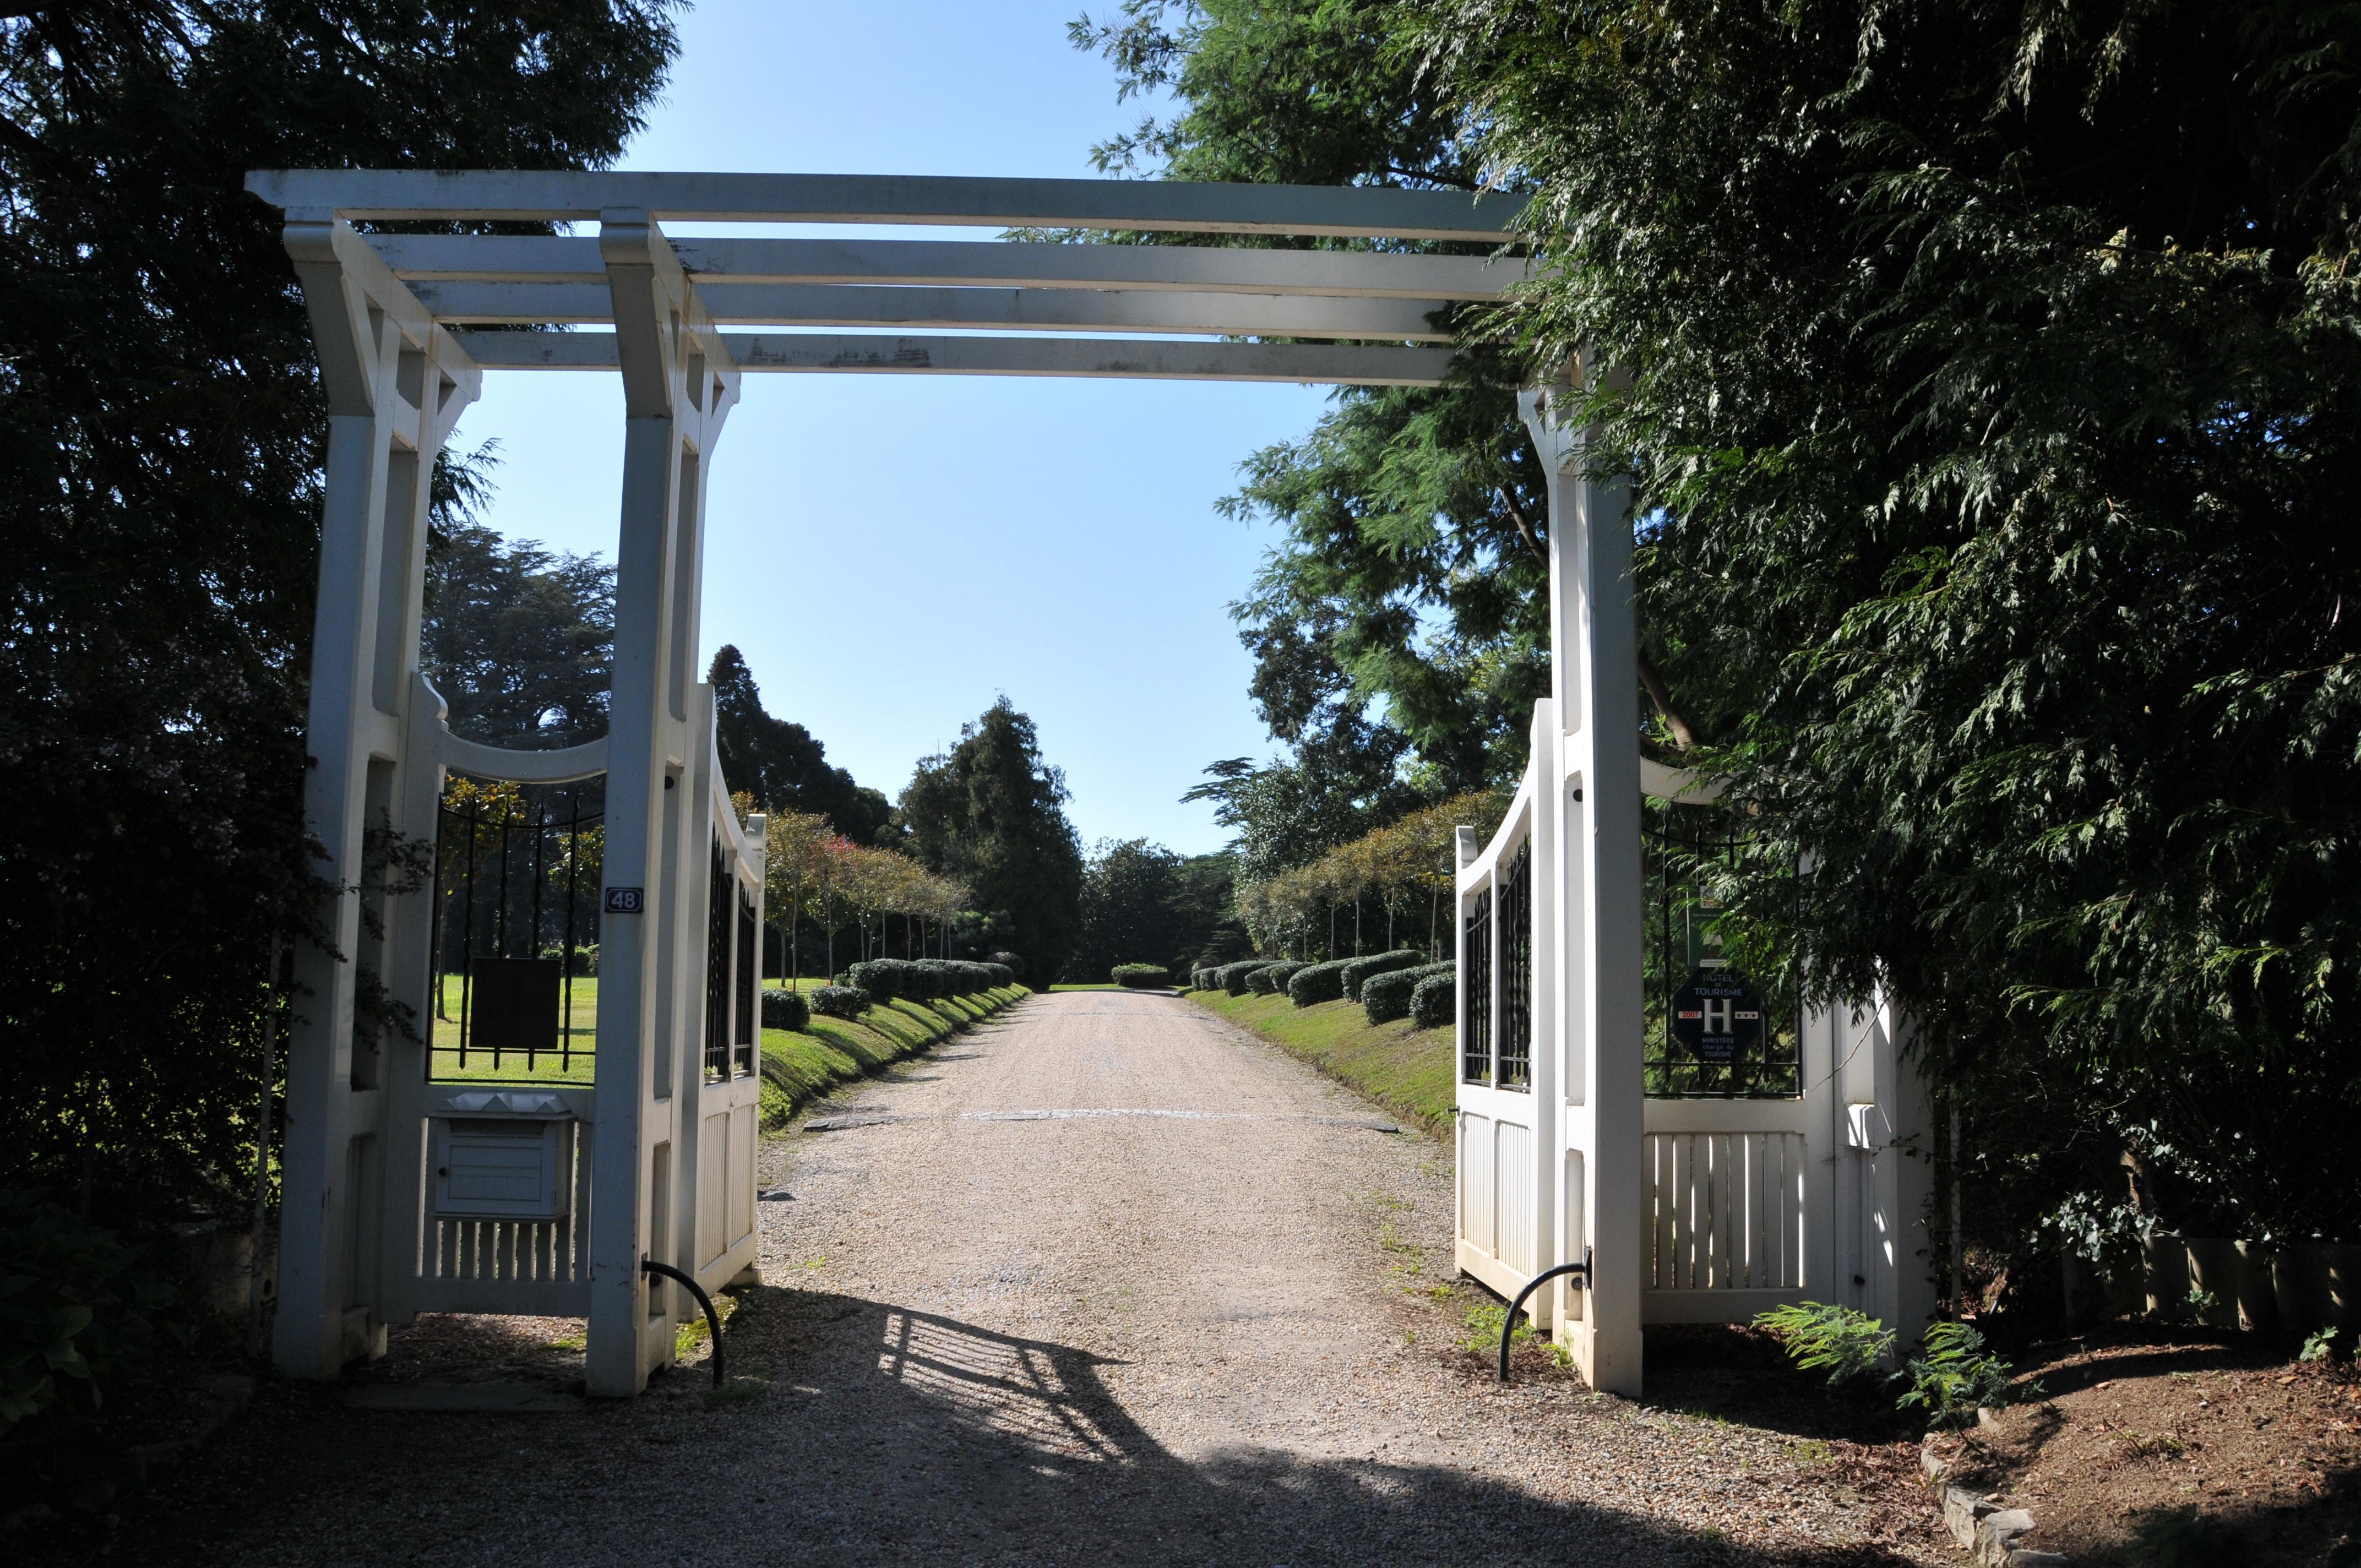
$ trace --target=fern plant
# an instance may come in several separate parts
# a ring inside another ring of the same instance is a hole
[[[1980,1331],[1964,1322],[1944,1321],[1931,1325],[1925,1337],[1922,1355],[1911,1359],[1903,1376],[1910,1386],[1897,1402],[1900,1408],[1924,1409],[1931,1425],[1942,1427],[1965,1425],[1980,1408],[2004,1409],[2019,1396],[2011,1382],[2013,1366],[1988,1352]],[[2037,1386],[2023,1392],[2037,1395]]]
[[[1873,1372],[1891,1354],[1896,1336],[1880,1321],[1861,1311],[1839,1305],[1806,1302],[1779,1306],[1756,1316],[1755,1324],[1774,1332],[1800,1370],[1826,1372],[1829,1387],[1836,1387]]]

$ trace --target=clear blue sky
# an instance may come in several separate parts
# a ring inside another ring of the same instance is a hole
[[[1270,750],[1244,691],[1251,669],[1224,608],[1246,590],[1269,534],[1213,515],[1249,452],[1306,433],[1326,403],[1323,390],[1292,387],[1010,378],[751,375],[713,461],[703,620],[706,659],[724,641],[744,651],[771,712],[804,723],[860,782],[897,795],[916,760],[952,740],[1002,691],[1038,722],[1047,756],[1068,773],[1071,817],[1084,840],[1144,836],[1194,853],[1224,841],[1204,806],[1178,803],[1209,760]],[[682,20],[683,47],[664,98],[623,162],[628,168],[1090,177],[1089,145],[1137,120],[1141,104],[1115,104],[1112,71],[1068,46],[1063,28],[1085,0],[847,6],[754,0],[706,0]],[[504,459],[489,522],[512,536],[613,556],[622,408],[614,377],[495,374],[456,438],[467,446],[497,436]]]

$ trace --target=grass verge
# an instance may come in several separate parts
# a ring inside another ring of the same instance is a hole
[[[814,1016],[806,1031],[763,1030],[762,1119],[766,1129],[783,1124],[797,1108],[842,1082],[871,1073],[928,1047],[1031,993],[1023,986],[1008,986],[965,997],[923,1002],[902,1000],[873,1007],[856,1021]]]
[[[1453,1130],[1455,1092],[1456,1030],[1449,1025],[1417,1030],[1406,1019],[1372,1026],[1359,1003],[1338,1001],[1299,1009],[1287,995],[1249,994],[1234,997],[1219,992],[1189,992],[1189,1000],[1264,1038],[1438,1136],[1448,1136]]]

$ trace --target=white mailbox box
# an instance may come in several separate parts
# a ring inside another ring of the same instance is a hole
[[[565,1217],[571,1211],[576,1123],[569,1117],[515,1117],[464,1116],[434,1118],[432,1124],[432,1186],[434,1212],[439,1217],[545,1222]]]

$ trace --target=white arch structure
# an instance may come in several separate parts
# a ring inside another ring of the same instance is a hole
[[[794,237],[669,238],[664,224],[941,225],[1508,243],[1520,203],[1498,194],[1147,181],[566,171],[263,170],[247,187],[279,209],[313,324],[332,417],[309,719],[306,813],[338,888],[325,919],[335,942],[299,959],[307,999],[291,1039],[275,1361],[290,1375],[327,1377],[422,1310],[585,1315],[590,1392],[630,1396],[671,1355],[684,1299],[642,1270],[653,1258],[718,1287],[752,1266],[756,1058],[749,1051],[718,1072],[695,1047],[712,975],[746,973],[708,945],[716,874],[761,905],[762,835],[739,833],[713,749],[710,690],[696,681],[707,466],[747,373],[978,374],[1435,386],[1450,367],[1445,310],[1499,297],[1522,271],[1515,259],[1374,251]],[[1470,1158],[1462,1154],[1461,1264],[1495,1286],[1594,1247],[1598,1268],[1588,1291],[1553,1290],[1534,1304],[1598,1387],[1638,1390],[1644,1106],[1639,1072],[1639,789],[1627,486],[1582,472],[1583,439],[1532,394],[1526,413],[1552,466],[1553,698],[1539,707],[1520,824],[1550,863],[1532,983],[1537,1035],[1526,1135],[1555,1157],[1487,1165],[1486,1233],[1471,1235]],[[506,752],[453,736],[418,657],[431,461],[489,371],[617,371],[626,390],[610,734],[566,752]],[[357,976],[377,973],[392,999],[427,1016],[432,901],[371,883],[365,852],[371,829],[431,838],[448,772],[535,784],[605,774],[604,894],[593,1088],[435,1083],[419,1041],[356,1028]],[[493,1131],[544,1160],[538,1199],[455,1199],[447,1152]],[[597,225],[588,236],[389,233],[381,226],[467,221]],[[1886,1228],[1887,1286],[1911,1273],[1899,1242],[1908,1193],[1871,1216]],[[1464,890],[1498,861],[1467,849]],[[730,985],[731,1018],[754,1006],[746,986]]]

